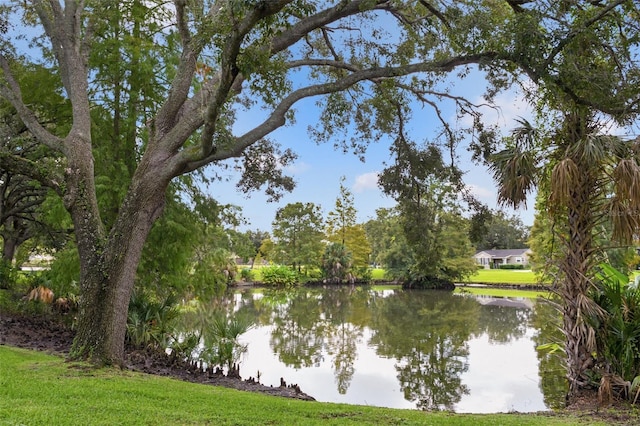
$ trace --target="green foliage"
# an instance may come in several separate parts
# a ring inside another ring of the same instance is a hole
[[[130,300],[127,322],[127,331],[126,338],[134,347],[141,347],[152,346],[161,349],[166,348],[175,331],[176,321],[179,315],[179,310],[176,303],[177,301],[174,297],[168,296],[161,300],[154,299],[140,292],[135,292]]]
[[[45,221],[46,211],[42,206],[52,191],[40,181],[32,177],[24,170],[0,165],[0,212],[1,255],[5,260],[14,261],[19,250],[26,243],[33,245],[41,243],[59,233],[60,229]],[[46,147],[41,145],[37,141],[25,127],[14,108],[10,106],[6,100],[0,97],[0,150],[4,156],[18,158],[20,162],[27,164],[51,165],[58,161],[58,155]],[[42,122],[55,121],[62,129],[65,125],[65,117],[56,114],[58,108],[66,109],[65,102],[59,95],[55,83],[56,77],[44,67],[37,65],[25,66],[16,62],[15,64],[20,70],[18,78],[21,83],[31,88],[24,95],[28,103],[37,102],[44,108],[37,113]],[[43,172],[52,179],[60,169]]]
[[[431,277],[424,277],[423,276],[416,278],[410,278],[404,281],[401,288],[406,289],[421,289],[442,290],[453,291],[455,287],[454,283],[450,280],[445,278]]]
[[[194,265],[195,249],[202,243],[204,236],[202,229],[202,223],[193,211],[175,195],[168,198],[164,213],[154,225],[146,241],[137,273],[136,287],[147,293],[157,293],[161,298],[171,293],[182,294],[191,292],[197,284],[210,285],[208,281],[194,283],[190,281],[192,269]]]
[[[524,265],[520,264],[501,264],[503,265],[499,265],[499,269],[518,270],[522,270],[524,269]]]
[[[394,197],[398,203],[399,222],[406,245],[405,251],[400,246],[389,252],[393,256],[387,267],[390,272],[394,272],[413,282],[433,281],[441,278],[446,281],[458,280],[472,273],[475,269],[475,265],[472,261],[473,250],[468,237],[468,225],[462,217],[457,206],[459,176],[456,170],[444,164],[440,150],[433,143],[422,148],[403,139],[395,143],[394,150],[396,157],[395,163],[384,170],[380,178],[380,183],[385,193]],[[393,237],[399,241],[397,232]]]
[[[350,227],[345,230],[345,245],[352,254],[352,264],[354,268],[362,269],[366,269],[370,262],[371,247],[367,238],[367,235],[363,225],[358,224]]]
[[[242,268],[240,272],[241,277],[243,281],[249,282],[253,281],[255,278],[255,274],[253,270],[248,268]]]
[[[321,208],[313,203],[302,203],[298,202],[288,204],[284,207],[277,210],[273,225],[273,235],[276,240],[275,258],[281,263],[293,266],[301,272],[302,266],[312,267],[317,265],[323,248],[322,240],[323,236]]]
[[[190,362],[199,359],[197,355],[199,346],[201,341],[201,333],[191,331],[182,333],[171,341],[168,347],[171,352],[171,356],[179,360]]]
[[[450,280],[457,281],[462,280],[476,272],[476,264],[472,257],[475,252],[468,236],[468,221],[457,212],[450,212],[442,215],[441,219],[444,223],[441,236],[440,238],[444,239],[441,270],[442,276]]]
[[[356,216],[357,212],[355,208],[353,194],[344,185],[346,177],[342,176],[340,180],[340,193],[336,200],[334,209],[328,213],[326,223],[326,231],[329,241],[336,242],[348,246],[347,241],[347,230],[356,225]]]
[[[79,294],[79,288],[80,275],[79,256],[77,247],[74,241],[70,241],[64,249],[56,253],[54,260],[51,265],[49,270],[42,273],[42,278],[47,284],[56,294]]]
[[[329,281],[329,282],[340,283],[346,280],[353,280],[353,276],[351,272],[351,254],[343,244],[339,243],[332,243],[326,246],[325,251],[322,257],[322,264],[321,268],[323,278]]]
[[[601,309],[593,312],[589,317],[589,321],[594,328],[597,345],[597,359],[602,365],[602,370],[598,371],[601,375],[612,374],[621,377],[623,381],[630,382],[640,376],[640,288],[636,285],[630,285],[628,276],[607,264],[600,264],[596,285],[590,296]]]
[[[367,266],[363,267],[355,267],[353,268],[353,272],[355,276],[358,280],[359,282],[363,282],[370,283],[373,278],[373,272],[372,268],[371,268]]]
[[[296,285],[299,281],[297,272],[289,267],[282,265],[272,265],[261,268],[262,281],[264,284],[281,287],[290,287]]]
[[[261,243],[260,247],[254,263],[258,264],[263,261],[273,261],[275,257],[276,253],[276,248],[275,244],[271,238],[265,238]]]
[[[203,332],[204,344],[204,349],[199,355],[199,359],[211,366],[219,366],[230,370],[233,365],[239,361],[240,357],[247,349],[247,345],[239,342],[238,337],[252,328],[254,324],[250,317],[237,313],[229,314],[223,311],[218,311],[209,319],[206,328]]]
[[[11,262],[4,259],[0,259],[0,289],[13,289],[17,281],[17,270],[12,266]]]
[[[508,217],[501,211],[488,211],[488,213],[480,213],[472,218],[472,222],[482,222],[474,224],[482,229],[476,232],[472,241],[477,250],[498,249],[508,249],[527,248],[528,230],[523,224],[520,218],[514,215]]]
[[[364,226],[368,239],[371,244],[371,261],[376,265],[384,266],[384,274],[387,279],[400,279],[406,276],[411,267],[414,263],[413,252],[410,248],[403,232],[400,213],[397,209],[376,209],[376,218],[368,221]]]
[[[230,252],[223,248],[208,249],[203,253],[198,253],[195,265],[192,272],[187,279],[191,286],[191,295],[206,300],[215,295],[221,294],[227,287],[235,281],[237,271],[237,267],[233,258]]]

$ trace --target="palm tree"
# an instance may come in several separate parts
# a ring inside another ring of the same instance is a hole
[[[538,186],[548,195],[545,213],[549,215],[553,225],[553,233],[561,248],[555,288],[561,299],[569,385],[569,397],[575,396],[578,390],[588,384],[586,373],[594,364],[592,353],[595,349],[595,332],[585,321],[586,315],[597,314],[598,306],[586,295],[592,285],[596,265],[603,260],[604,248],[595,243],[598,233],[607,228],[612,229],[612,239],[624,244],[630,244],[640,224],[640,167],[635,156],[640,150],[640,140],[626,141],[620,138],[601,134],[593,113],[586,108],[575,108],[564,115],[561,127],[551,136],[543,137],[527,120],[519,120],[520,126],[514,130],[506,148],[493,156],[491,168],[499,187],[498,202],[516,207],[526,203],[526,195]]]

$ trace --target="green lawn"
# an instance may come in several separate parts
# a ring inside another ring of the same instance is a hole
[[[608,423],[590,417],[576,417],[566,414],[517,414],[471,415],[444,413],[429,413],[411,410],[401,410],[339,404],[300,401],[178,381],[170,379],[111,369],[94,369],[86,364],[66,362],[60,358],[42,353],[14,348],[0,345],[0,425],[113,425],[117,424],[136,425],[335,425],[547,425],[604,425]]]
[[[494,269],[480,269],[465,282],[474,283],[508,284],[520,284],[524,285],[533,284],[538,284],[538,279],[534,273],[530,270],[516,270]]]
[[[522,285],[538,284],[538,280],[534,273],[530,270],[519,270],[481,269],[465,282],[472,283],[503,284],[524,284]],[[385,280],[385,270],[380,268],[376,268],[371,270],[373,281],[378,281]],[[252,271],[254,280],[261,281],[261,267],[255,267]],[[239,267],[240,271],[243,267]]]

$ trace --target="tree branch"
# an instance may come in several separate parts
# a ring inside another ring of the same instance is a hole
[[[34,161],[8,153],[4,151],[0,150],[0,167],[10,170],[14,173],[29,177],[54,190],[58,195],[63,196],[65,192],[64,177],[49,170],[50,168],[43,166]]]
[[[373,5],[369,4],[367,0],[356,0],[358,1],[341,2],[335,6],[303,19],[288,28],[274,38],[269,45],[264,46],[264,49],[269,51],[271,55],[281,52],[293,45],[310,33],[342,18],[361,13],[364,7],[377,10],[393,10],[389,1],[379,0]],[[170,151],[176,151],[183,145],[185,140],[205,123],[205,114],[201,106],[210,104],[210,99],[219,88],[221,75],[216,74],[203,86],[201,90],[182,104],[180,123],[176,123],[176,127],[171,129],[171,133],[167,139],[175,142],[170,147]],[[240,90],[244,76],[238,73],[231,87],[236,91]],[[291,1],[273,2],[272,7],[281,7]],[[305,62],[298,62],[297,66],[305,65]],[[197,155],[195,152],[191,152],[191,156]],[[197,160],[193,156],[192,161]],[[308,64],[313,65],[310,61]]]
[[[544,68],[548,69],[555,58],[562,50],[569,43],[579,34],[584,30],[592,26],[606,16],[610,11],[626,2],[626,0],[617,0],[601,9],[601,11],[593,17],[585,22],[582,28],[573,30],[568,33],[564,39],[560,40],[544,63]]]
[[[493,52],[456,57],[444,61],[424,63],[409,64],[404,66],[375,68],[357,71],[336,81],[302,88],[294,91],[284,98],[265,121],[252,130],[237,138],[233,148],[223,151],[219,151],[203,159],[197,160],[192,149],[183,150],[174,160],[174,167],[180,174],[187,173],[212,162],[240,156],[242,151],[286,123],[286,114],[297,101],[310,97],[332,93],[344,90],[362,81],[368,80],[372,81],[408,75],[423,72],[448,72],[459,66],[467,65],[497,58],[497,54]],[[184,164],[183,168],[178,164]]]
[[[59,152],[64,153],[65,148],[61,139],[47,131],[39,122],[35,114],[23,103],[20,87],[14,76],[9,64],[5,56],[0,53],[0,67],[4,74],[4,79],[6,83],[0,83],[0,96],[4,97],[15,108],[23,122],[34,136],[43,143],[49,147]]]

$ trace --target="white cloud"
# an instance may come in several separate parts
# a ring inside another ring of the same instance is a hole
[[[474,195],[478,198],[482,199],[487,200],[489,199],[493,201],[494,200],[496,196],[495,192],[491,190],[477,185],[471,184],[467,186],[468,190]]]
[[[290,165],[285,168],[286,172],[295,175],[299,175],[305,172],[311,168],[311,166],[303,161],[299,161],[295,163]]]
[[[378,189],[378,182],[379,172],[369,172],[356,176],[355,180],[355,184],[353,186],[353,191],[357,193],[372,189]]]

